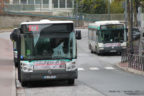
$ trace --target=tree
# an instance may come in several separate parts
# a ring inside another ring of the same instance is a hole
[[[79,7],[78,8],[79,12],[83,13],[94,14],[102,14],[106,12],[105,9],[106,11],[106,3],[104,1],[106,0],[77,0],[78,5]]]
[[[123,5],[124,0],[113,0],[111,4],[111,13],[123,13],[124,12],[124,8],[122,7]]]

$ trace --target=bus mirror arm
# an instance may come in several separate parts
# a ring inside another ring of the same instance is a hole
[[[76,30],[76,39],[79,40],[81,39],[81,30]]]

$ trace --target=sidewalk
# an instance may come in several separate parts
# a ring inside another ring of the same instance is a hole
[[[1,39],[0,40],[0,95],[3,96],[16,96],[16,92],[15,81],[15,71],[13,63],[13,58],[12,49],[12,45],[10,41],[9,40]]]
[[[137,70],[132,68],[128,68],[128,63],[120,63],[116,65],[118,67],[125,71],[130,72],[135,74],[142,75],[144,76],[144,71]]]

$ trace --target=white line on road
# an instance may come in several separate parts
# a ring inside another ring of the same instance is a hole
[[[104,69],[110,70],[114,70],[114,68],[112,67],[105,67]]]
[[[99,68],[95,67],[91,67],[88,69],[93,70],[99,70]]]
[[[78,71],[84,71],[84,68],[78,68]]]

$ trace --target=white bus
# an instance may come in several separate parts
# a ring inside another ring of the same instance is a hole
[[[108,53],[121,53],[122,50],[126,48],[126,29],[124,24],[119,22],[120,21],[96,21],[96,22],[89,24],[88,29],[88,40],[89,48],[93,54],[93,52],[96,52],[97,54]]]
[[[31,81],[52,80],[68,80],[69,85],[70,84],[74,84],[74,81],[77,77],[78,76],[76,60],[77,58],[77,51],[76,38],[81,39],[75,35],[74,25],[73,21],[60,21],[40,20],[42,21],[29,22],[25,22],[21,23],[20,28],[17,28],[21,31],[20,32],[19,36],[15,36],[11,35],[12,40],[18,40],[19,42],[17,43],[18,47],[17,49],[18,53],[18,78],[21,83],[24,87],[27,81]],[[12,38],[14,37],[19,37],[16,39]],[[78,36],[80,36],[79,33]]]

